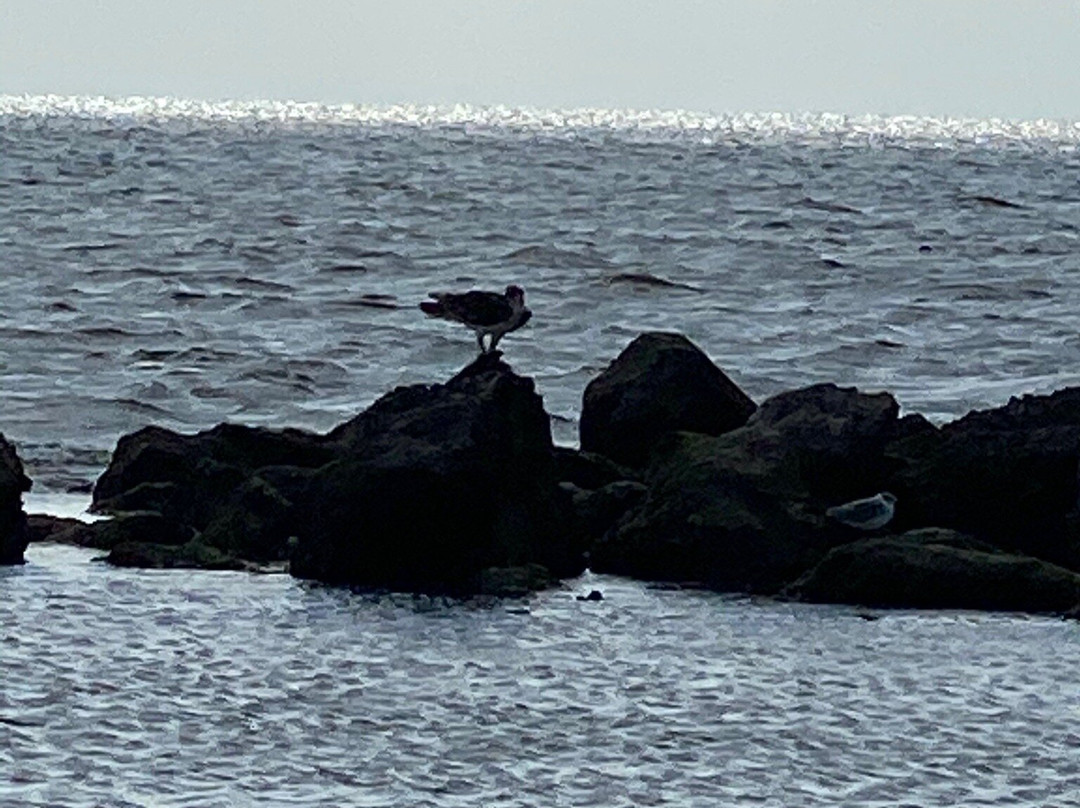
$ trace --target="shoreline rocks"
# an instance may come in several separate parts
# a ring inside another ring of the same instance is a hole
[[[117,565],[245,569],[289,566],[293,575],[338,585],[456,595],[526,593],[590,569],[657,582],[699,581],[709,589],[872,606],[951,607],[1069,612],[1080,605],[1080,522],[1080,387],[1016,400],[938,427],[917,415],[902,416],[894,397],[824,383],[782,393],[757,405],[684,336],[655,332],[639,336],[587,388],[583,397],[580,450],[552,445],[549,417],[531,379],[519,376],[494,353],[480,357],[444,383],[399,387],[327,434],[223,424],[190,436],[151,426],[121,438],[93,493],[93,510],[113,518],[82,526],[21,517],[21,494],[29,485],[11,445],[0,441],[0,507],[7,503],[9,557],[19,559],[30,534],[98,547]],[[828,517],[829,508],[884,491],[897,494],[894,519],[876,531],[863,531]]]

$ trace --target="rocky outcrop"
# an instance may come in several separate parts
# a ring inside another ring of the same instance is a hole
[[[517,375],[494,353],[483,356],[446,383],[398,388],[326,435],[225,425],[189,437],[153,427],[124,437],[94,491],[94,510],[114,518],[95,525],[40,527],[48,535],[108,550],[111,563],[232,569],[287,560],[296,576],[359,587],[459,594],[519,594],[581,571],[586,552],[592,569],[655,581],[697,582],[718,590],[775,594],[784,591],[805,599],[901,606],[937,605],[1066,612],[1080,558],[1080,389],[1018,399],[1001,408],[975,413],[939,428],[917,415],[902,417],[893,396],[824,384],[783,393],[756,406],[688,340],[675,334],[645,334],[638,338],[587,388],[581,422],[582,449],[553,448],[548,416],[531,380]],[[828,516],[830,507],[884,491],[898,496],[892,523],[850,526]],[[22,470],[8,462],[8,492],[21,493]]]
[[[548,416],[531,380],[518,376],[493,353],[479,359],[445,384],[411,386],[392,391],[352,420],[325,435],[224,425],[189,437],[152,427],[120,439],[113,461],[95,486],[93,510],[114,517],[88,526],[78,540],[110,551],[108,561],[122,565],[185,566],[231,569],[288,559],[294,575],[327,582],[375,588],[454,593],[491,592],[571,575],[583,569],[583,548],[563,529],[569,508],[560,490]]]
[[[1080,604],[1080,574],[1040,559],[1008,553],[958,533],[939,529],[858,541],[836,547],[785,591],[787,595],[802,600],[878,607],[949,608],[1064,613]]]
[[[819,560],[830,547],[851,540],[851,529],[824,517],[827,506],[874,492],[875,484],[888,477],[889,464],[883,448],[911,425],[899,418],[897,402],[887,394],[869,395],[831,385],[818,385],[774,397],[765,402],[745,426],[717,437],[681,432],[656,446],[646,474],[648,493],[640,507],[627,515],[592,551],[593,570],[667,581],[697,580],[712,588],[729,591],[774,592]]]
[[[105,558],[108,563],[120,567],[167,569],[183,568],[213,570],[242,570],[259,571],[259,566],[223,552],[217,548],[200,541],[190,541],[179,545],[162,544],[151,541],[124,541],[115,544]]]
[[[682,335],[670,333],[646,333],[636,338],[585,390],[580,421],[580,441],[582,450],[597,453],[628,466],[640,466],[648,460],[651,449],[664,434],[675,431],[687,431],[716,436],[743,425],[755,409],[755,405],[705,354]]]
[[[122,544],[128,549],[109,555],[109,561],[132,566],[243,568],[245,564],[286,561],[290,548],[289,539],[295,532],[295,500],[303,493],[311,472],[338,457],[336,447],[326,437],[297,430],[275,430],[231,424],[224,424],[194,435],[183,435],[158,427],[148,427],[121,438],[108,467],[95,485],[91,511],[116,517],[89,525],[80,540],[87,545],[112,550]],[[156,528],[147,527],[156,515]]]
[[[901,438],[887,450],[897,467],[887,484],[903,505],[897,512],[898,528],[935,525],[963,531],[1004,549],[1043,558],[1080,571],[1080,524],[1078,474],[1080,466],[1080,388],[1070,388],[1045,396],[1023,396],[997,409],[974,412],[938,430]]]
[[[32,483],[25,473],[21,462],[14,447],[0,433],[0,565],[21,564],[25,560],[23,555],[29,539],[22,502],[22,494],[29,490]]]
[[[343,449],[342,457],[314,473],[305,497],[306,514],[292,563],[293,574],[336,583],[425,591],[469,592],[478,590],[481,572],[490,568],[542,564],[555,578],[577,573],[583,568],[581,552],[561,528],[566,514],[558,489],[548,417],[530,379],[519,377],[494,355],[483,356],[444,385],[401,387],[377,401],[371,408],[329,435]]]
[[[228,532],[231,548],[255,560],[276,560],[284,557],[287,537],[285,521],[276,522],[283,529],[267,528],[266,523],[282,516],[284,508],[276,507],[285,496],[275,489],[273,481],[287,486],[290,480],[302,478],[306,470],[321,467],[336,457],[335,449],[325,437],[297,430],[275,430],[231,424],[224,424],[194,435],[183,435],[158,427],[148,427],[121,438],[106,470],[94,486],[92,512],[111,515],[140,511],[154,511],[195,531],[215,531],[215,522],[226,522],[216,532],[219,538]],[[251,518],[237,516],[238,511],[252,511]]]

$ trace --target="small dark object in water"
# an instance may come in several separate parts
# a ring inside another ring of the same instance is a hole
[[[388,309],[397,309],[402,307],[396,301],[394,297],[390,295],[371,293],[373,294],[364,294],[354,301],[355,305],[373,308]]]
[[[834,213],[853,214],[861,214],[862,210],[840,203],[817,200],[811,197],[804,197],[800,204],[811,209]]]
[[[927,244],[923,244],[919,246],[918,251],[921,253],[929,253],[933,251],[932,246]]]
[[[981,203],[989,206],[1002,208],[1023,209],[1023,205],[1003,199],[987,195],[975,195],[969,198],[973,201]]]
[[[579,601],[599,601],[603,600],[603,594],[598,590],[593,590],[587,595],[578,595],[576,599]]]

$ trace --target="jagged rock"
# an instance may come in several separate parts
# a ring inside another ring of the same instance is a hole
[[[22,494],[30,489],[32,483],[25,473],[21,462],[14,447],[0,433],[0,565],[21,564],[24,560],[24,552],[29,539],[22,502]]]
[[[180,515],[192,510],[196,515],[208,512],[207,501],[219,501],[223,489],[228,493],[257,470],[269,466],[320,467],[334,458],[334,448],[324,436],[293,429],[279,430],[225,423],[194,435],[182,435],[160,427],[150,426],[121,438],[107,468],[94,486],[92,510],[103,513],[133,509],[126,498],[136,495],[145,496],[150,492],[166,501],[160,512],[178,510]]]
[[[743,425],[755,409],[754,402],[744,393],[692,343],[682,335],[670,333],[646,333],[636,338],[585,390],[580,421],[580,441],[582,450],[602,454],[619,463],[637,467],[646,462],[656,440],[666,433],[681,430],[717,436]]]
[[[581,552],[561,528],[566,517],[557,487],[549,420],[532,380],[519,377],[494,354],[482,357],[445,384],[404,387],[387,394],[355,419],[330,433],[330,438],[346,448],[345,456],[313,473],[302,507],[306,518],[298,532],[299,541],[291,558],[291,571],[297,576],[330,582],[391,589],[469,593],[478,591],[483,569],[541,564],[556,578],[581,571]]]
[[[779,394],[764,402],[749,423],[745,439],[752,442],[754,452],[790,463],[810,496],[836,504],[886,490],[893,464],[884,455],[885,446],[903,436],[920,433],[933,426],[920,417],[899,419],[899,403],[888,393],[869,394],[831,384],[819,384]]]
[[[906,436],[895,441],[886,451],[897,467],[886,486],[900,498],[896,521],[897,529],[925,525],[938,525],[964,531],[1001,548],[1039,557],[1080,571],[1080,514],[1078,510],[1078,469],[1080,465],[1080,388],[1070,388],[1045,396],[1024,396],[996,409],[973,412],[935,431]]]
[[[910,428],[899,419],[897,402],[885,394],[869,395],[831,385],[818,385],[774,397],[765,403],[744,427],[716,437],[686,433],[672,435],[658,445],[646,475],[647,497],[594,547],[591,562],[592,570],[666,581],[699,580],[711,588],[732,591],[775,592],[820,559],[830,547],[852,539],[848,528],[824,517],[827,506],[874,493],[876,482],[887,477],[890,466],[882,451],[889,441]]]
[[[953,608],[1063,613],[1080,603],[1080,574],[1033,557],[1001,552],[959,534],[939,531],[936,536],[923,533],[867,539],[836,547],[786,590],[785,594],[802,600],[878,607]]]

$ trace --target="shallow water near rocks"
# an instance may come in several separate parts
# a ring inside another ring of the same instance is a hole
[[[619,112],[340,107],[288,104],[0,97],[0,365],[3,433],[15,442],[35,485],[27,508],[75,516],[120,435],[151,423],[191,432],[225,421],[328,430],[398,384],[443,381],[473,357],[475,341],[464,329],[422,318],[415,306],[429,291],[523,284],[534,320],[502,342],[508,362],[537,381],[559,443],[574,443],[583,387],[641,330],[685,332],[754,398],[827,380],[895,393],[903,407],[941,422],[1026,392],[1046,392],[1080,381],[1079,125],[1063,123]],[[1080,625],[1047,618],[1003,614],[878,612],[731,598],[591,575],[524,602],[485,607],[405,597],[377,599],[279,576],[110,569],[79,548],[31,546],[27,566],[0,569],[0,806],[715,806],[1080,805]],[[604,601],[576,601],[597,588]]]
[[[591,574],[529,600],[488,607],[404,596],[377,598],[302,583],[282,575],[117,570],[90,561],[92,553],[63,545],[32,546],[27,566],[0,570],[5,685],[0,691],[0,761],[7,776],[0,795],[2,806],[488,805],[623,806],[660,805],[1073,805],[1080,792],[1080,712],[1075,681],[1080,655],[1078,624],[1048,618],[970,613],[881,612],[736,599],[695,591],[657,591],[635,582]],[[575,595],[601,589],[601,602],[580,602]]]

